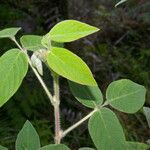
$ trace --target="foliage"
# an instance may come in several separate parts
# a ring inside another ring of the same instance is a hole
[[[51,44],[51,40],[58,42],[67,42],[74,41],[81,38],[98,31],[98,29],[87,24],[72,20],[66,20],[55,25],[42,39],[38,36],[27,36],[21,39],[22,46],[16,41],[15,36],[18,30],[14,32],[14,28],[5,29],[0,32],[0,37],[9,38],[17,45],[19,49],[10,50],[3,55],[0,60],[0,66],[3,76],[1,83],[5,82],[0,90],[1,94],[1,98],[0,101],[2,105],[8,101],[11,96],[15,94],[27,72],[28,64],[29,64],[44,90],[54,108],[55,124],[55,145],[48,145],[41,148],[39,137],[31,123],[27,120],[17,137],[16,144],[16,150],[25,149],[31,150],[38,149],[44,150],[48,149],[69,150],[67,146],[60,144],[62,138],[85,121],[90,118],[88,127],[90,135],[97,149],[104,149],[102,150],[114,149],[119,150],[123,148],[126,149],[136,149],[140,147],[144,150],[148,149],[148,146],[142,143],[129,143],[126,139],[121,125],[115,114],[105,106],[110,105],[116,109],[128,113],[135,113],[144,105],[146,91],[144,87],[127,79],[124,79],[112,82],[108,87],[106,91],[106,101],[103,100],[103,97],[99,88],[87,65],[77,56],[65,48],[55,47]],[[83,105],[90,107],[93,109],[90,113],[72,126],[65,130],[61,129],[59,105],[60,105],[59,86],[59,76],[65,77],[69,82],[70,87],[73,94]],[[28,49],[32,51],[40,51],[39,58],[45,64],[49,67],[53,79],[54,92],[53,96],[41,77],[28,54]],[[64,29],[69,28],[73,25],[71,30],[64,31]],[[44,51],[41,51],[41,45],[43,43]],[[77,92],[78,86],[82,90]],[[87,100],[93,103],[82,102]],[[84,99],[82,91],[85,91]],[[10,77],[4,79],[4,78],[8,76]],[[93,90],[96,89],[97,93]]]

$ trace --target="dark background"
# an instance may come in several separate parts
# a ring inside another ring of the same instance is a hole
[[[17,26],[22,27],[22,31],[18,34],[18,38],[23,34],[34,34],[43,35],[47,32],[58,22],[65,19],[74,19],[88,23],[101,29],[100,32],[83,39],[64,45],[82,58],[88,65],[92,71],[97,82],[103,93],[110,82],[122,78],[127,78],[145,86],[147,89],[147,98],[145,106],[150,106],[150,25],[150,0],[130,0],[116,8],[114,7],[118,0],[38,0],[0,0],[0,29]],[[30,69],[29,70],[27,76],[17,93],[0,109],[0,144],[14,150],[14,144],[17,134],[26,120],[30,120],[33,124],[40,136],[42,146],[53,142],[53,110],[43,90]],[[62,127],[66,128],[87,114],[90,110],[86,108],[76,101],[71,94],[65,79],[61,78],[61,115]],[[133,115],[129,115],[122,113],[116,112],[124,129],[127,139],[133,141],[146,142],[150,137],[150,132],[145,117],[141,110],[139,112]],[[88,134],[87,125],[86,123],[70,133],[63,139],[63,143],[65,143],[73,149],[77,149],[82,146],[94,146]],[[4,39],[0,41],[0,53],[1,55],[7,50],[14,47],[14,44],[8,40]],[[52,83],[50,74],[46,68],[45,69],[44,79],[51,90],[52,87]]]

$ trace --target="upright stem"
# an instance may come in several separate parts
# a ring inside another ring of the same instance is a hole
[[[53,73],[51,74],[53,74],[54,86],[54,98],[53,96],[54,104],[54,110],[55,124],[55,144],[59,144],[61,141],[61,134],[62,132],[60,122],[60,106],[59,108],[60,102],[60,98],[59,93],[60,95],[59,90],[59,76],[57,74]]]

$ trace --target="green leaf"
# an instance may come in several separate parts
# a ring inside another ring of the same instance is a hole
[[[0,150],[9,150],[7,148],[0,145]]]
[[[83,147],[83,148],[78,149],[80,150],[95,150],[93,148]]]
[[[127,150],[148,150],[149,148],[150,147],[146,144],[137,142],[128,142],[126,143],[127,147]]]
[[[69,82],[69,86],[71,90],[72,93],[76,99],[84,105],[91,108],[95,108],[97,105],[101,105],[103,101],[103,97],[101,92],[98,86],[92,86],[82,85],[71,81],[67,81]]]
[[[66,145],[60,144],[55,145],[57,144],[51,144],[46,146],[45,146],[39,149],[42,150],[70,150]]]
[[[98,28],[91,26],[85,23],[80,22],[75,20],[66,20],[64,21],[63,21],[57,24],[52,28],[48,34],[48,36],[50,39],[50,40],[58,42],[69,42],[74,41],[81,38],[96,32],[99,30]]]
[[[40,140],[38,135],[36,131],[32,125],[29,121],[26,121],[23,127],[19,133],[17,137],[16,144],[16,150],[39,150],[40,146]]]
[[[110,84],[107,89],[106,94],[107,102],[113,107],[123,112],[130,113],[134,113],[138,111],[143,105],[145,101],[145,99],[146,89],[142,86],[127,79],[123,79],[121,80],[115,81]]]
[[[28,64],[27,59],[25,54],[18,49],[13,49],[8,51],[4,54],[4,55],[0,57],[0,107],[10,99],[18,89],[22,82],[22,81],[26,74],[28,69]]]
[[[36,51],[44,48],[45,47],[41,44],[42,36],[34,35],[25,35],[21,37],[20,41],[23,47],[27,49],[27,50]]]
[[[0,31],[0,38],[9,38],[14,37],[21,28],[7,28]]]
[[[72,81],[82,84],[87,85],[96,86],[97,84],[94,78],[93,77],[91,72],[87,65],[85,64],[83,60],[76,55],[66,49],[63,48],[53,47],[51,51],[48,54],[47,61],[49,66],[53,71],[62,76]]]
[[[88,126],[90,135],[95,145],[98,150],[125,150],[125,138],[122,127],[121,126],[115,114],[109,109],[105,108],[101,108],[99,111],[95,112],[91,118],[90,118]]]
[[[150,108],[146,107],[144,107],[143,110],[146,117],[147,123],[148,121],[149,129],[150,127]]]

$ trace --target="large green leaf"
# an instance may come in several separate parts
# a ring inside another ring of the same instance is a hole
[[[18,89],[21,84],[23,79],[27,72],[28,68],[28,64],[27,59],[25,54],[18,49],[13,49],[8,51],[4,54],[4,55],[0,57],[0,107],[6,102],[10,99],[10,98]]]
[[[94,115],[90,118],[88,126],[90,135],[95,145],[98,150],[126,150],[125,145],[125,138],[122,127],[121,126],[115,114],[110,110],[106,108],[103,108],[101,109],[93,114]]]
[[[91,86],[83,85],[70,81],[68,81],[69,83],[70,88],[72,93],[76,99],[84,105],[91,108],[95,108],[97,105],[101,105],[103,101],[103,97],[101,92],[98,86]]]
[[[150,108],[146,107],[143,108],[143,109],[146,119],[148,123],[150,129]]]
[[[0,145],[0,150],[9,150],[7,148]]]
[[[40,140],[38,135],[36,131],[32,125],[29,121],[26,121],[23,127],[19,133],[17,137],[16,144],[16,150],[39,150],[40,146]]]
[[[81,38],[98,31],[99,29],[95,27],[89,25],[75,20],[67,20],[63,21],[57,24],[52,28],[48,34],[48,36],[50,39],[50,40],[58,42],[70,42]]]
[[[83,60],[76,55],[66,49],[63,48],[53,47],[51,51],[48,54],[47,61],[49,66],[53,71],[62,76],[70,80],[81,84],[95,86],[97,85],[95,80],[94,79],[90,70],[86,64],[85,64]]]
[[[145,99],[146,89],[142,86],[127,79],[123,79],[121,80],[115,81],[110,84],[107,89],[106,94],[107,102],[113,107],[121,111],[129,113],[134,113],[138,111],[143,105],[145,101]]]
[[[60,144],[55,145],[57,144],[51,144],[46,146],[45,146],[39,149],[42,150],[70,150],[66,145]]]
[[[148,150],[150,148],[147,144],[136,142],[126,142],[127,148],[127,150]]]
[[[95,150],[93,148],[85,147],[81,148],[78,150]]]
[[[36,51],[40,49],[43,49],[45,47],[41,44],[42,36],[34,35],[25,35],[21,37],[20,41],[23,47],[27,49],[27,50]]]
[[[0,31],[0,38],[9,38],[14,37],[21,28],[7,28]]]

